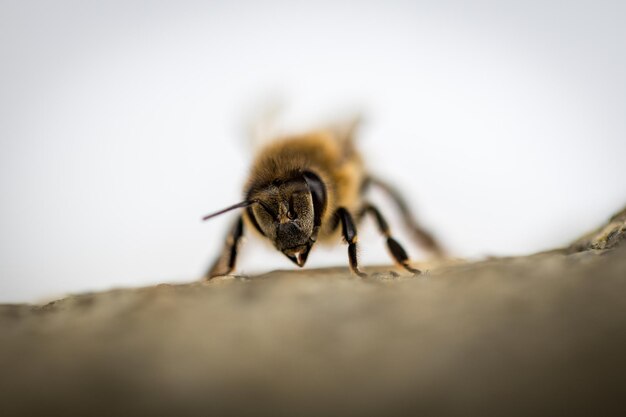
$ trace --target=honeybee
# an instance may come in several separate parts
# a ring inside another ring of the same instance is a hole
[[[337,242],[342,236],[348,247],[348,258],[350,270],[359,277],[368,276],[359,267],[357,255],[357,225],[367,215],[373,216],[380,232],[385,238],[390,255],[399,266],[416,275],[422,272],[411,266],[408,255],[401,244],[392,236],[388,223],[377,207],[366,199],[366,193],[371,186],[379,187],[397,205],[405,223],[417,243],[434,254],[443,255],[442,247],[432,235],[416,222],[404,199],[398,191],[385,182],[368,174],[353,139],[355,128],[344,131],[333,129],[324,129],[303,134],[287,136],[273,141],[261,148],[253,162],[249,178],[245,184],[243,201],[219,211],[205,216],[204,221],[233,210],[242,209],[227,236],[222,252],[205,274],[206,279],[229,274],[235,269],[239,246],[245,230],[252,230],[262,238],[269,240],[275,248],[300,267],[304,266],[314,245]]]

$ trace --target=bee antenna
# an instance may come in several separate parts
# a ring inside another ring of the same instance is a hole
[[[243,201],[214,213],[209,214],[203,217],[202,220],[205,221],[222,214],[232,210],[240,208],[245,208],[257,202],[255,201]]]

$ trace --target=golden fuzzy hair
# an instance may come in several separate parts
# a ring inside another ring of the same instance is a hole
[[[322,222],[323,227],[320,231],[319,240],[326,241],[337,233],[332,230],[332,224],[329,220],[337,207],[344,207],[353,213],[361,205],[360,192],[365,175],[362,160],[360,156],[353,147],[351,139],[339,136],[330,131],[317,132],[283,138],[270,143],[260,150],[253,162],[248,182],[244,188],[247,195],[275,181],[296,177],[306,171],[310,171],[319,176],[326,186],[327,194],[327,205]]]

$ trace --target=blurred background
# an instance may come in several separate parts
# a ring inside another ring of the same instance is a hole
[[[303,128],[359,109],[367,116],[358,140],[372,171],[403,188],[421,220],[459,257],[523,254],[562,245],[597,225],[626,203],[626,24],[626,3],[619,1],[313,1],[1,1],[0,6],[0,196],[0,302],[35,301],[71,292],[197,279],[217,253],[233,214],[201,224],[200,216],[239,201],[251,156],[245,128],[266,99],[285,98],[284,123]],[[238,272],[251,273],[293,266],[284,256],[250,239],[243,251]],[[388,263],[382,239],[369,222],[361,235],[362,264]],[[346,247],[313,251],[307,267],[347,264]],[[403,236],[397,213],[385,205],[393,227],[416,260],[425,256]]]

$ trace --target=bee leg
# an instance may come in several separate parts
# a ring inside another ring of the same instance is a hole
[[[240,216],[236,221],[233,227],[227,237],[222,252],[205,274],[204,279],[209,280],[215,277],[229,274],[235,267],[239,244],[243,235],[244,229],[242,217]]]
[[[341,222],[342,232],[344,238],[348,245],[348,252],[350,268],[353,273],[363,278],[367,277],[367,274],[363,272],[358,268],[357,251],[357,230],[351,215],[345,208],[341,207],[335,212]]]
[[[416,220],[408,206],[408,204],[399,191],[387,183],[377,178],[370,177],[366,181],[363,188],[366,189],[368,185],[375,185],[385,192],[394,202],[400,211],[404,222],[411,232],[413,237],[418,244],[432,253],[439,257],[445,256],[445,251],[436,238],[428,231],[423,228]]]
[[[380,233],[386,237],[386,242],[390,253],[396,262],[405,269],[416,275],[421,274],[420,270],[410,266],[409,261],[409,257],[404,249],[392,236],[387,222],[378,209],[374,206],[368,203],[366,203],[359,214],[359,218],[367,214],[371,214],[375,219],[379,229]]]

